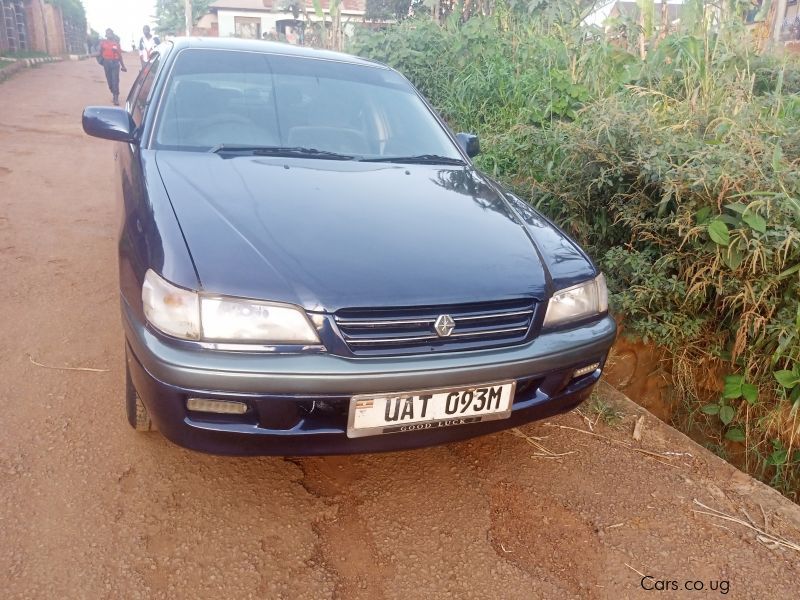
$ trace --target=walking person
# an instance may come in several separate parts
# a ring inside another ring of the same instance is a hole
[[[100,47],[98,57],[98,62],[103,65],[108,86],[112,94],[112,101],[115,106],[119,106],[119,76],[120,70],[127,71],[118,37],[114,33],[110,28],[106,30],[106,38],[100,42]]]
[[[143,35],[140,39],[138,47],[138,51],[140,56],[141,68],[144,68],[145,64],[149,61],[151,55],[154,49],[158,44],[159,40],[157,36],[153,36],[149,26],[145,25],[143,28]]]

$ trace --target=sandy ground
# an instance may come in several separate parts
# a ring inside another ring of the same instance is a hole
[[[138,435],[128,428],[123,411],[123,347],[117,300],[112,145],[81,134],[80,111],[85,104],[110,102],[100,68],[93,61],[60,63],[26,70],[0,86],[0,576],[1,598],[549,598],[705,597],[796,598],[800,559],[798,551],[759,542],[755,532],[740,524],[693,512],[694,500],[746,520],[744,511],[770,532],[800,543],[799,508],[706,452],[646,413],[641,443],[632,442],[631,431],[640,409],[605,388],[600,395],[626,414],[616,428],[598,420],[591,435],[588,421],[576,412],[524,428],[525,438],[508,432],[445,447],[384,455],[304,459],[215,457],[184,451],[155,434]],[[674,581],[678,591],[644,591],[639,573],[653,576],[645,586],[658,587],[657,581]],[[35,365],[31,359],[50,367],[91,367],[104,372],[66,370]],[[134,77],[123,73],[125,91]]]

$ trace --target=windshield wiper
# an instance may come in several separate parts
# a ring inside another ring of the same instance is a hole
[[[262,156],[294,157],[303,158],[314,158],[336,160],[354,160],[353,156],[313,148],[301,147],[261,146],[252,146],[225,144],[221,144],[211,148],[209,152],[215,153],[248,154]]]
[[[411,156],[400,156],[365,158],[359,160],[363,162],[390,162],[414,164],[431,164],[454,165],[465,165],[464,161],[460,159],[432,154],[422,154]]]

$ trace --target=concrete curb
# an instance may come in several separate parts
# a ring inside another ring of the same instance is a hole
[[[39,57],[35,58],[22,59],[18,62],[22,62],[28,67],[32,67],[36,66],[40,64],[63,61],[63,57]]]
[[[694,458],[704,463],[708,472],[716,474],[713,478],[720,482],[725,482],[724,489],[718,491],[726,496],[736,495],[740,498],[747,498],[767,509],[795,528],[800,530],[800,505],[795,504],[775,489],[757,480],[697,443],[683,433],[665,423],[621,392],[603,380],[597,385],[597,392],[628,415],[647,416],[646,430],[648,434],[670,442],[670,446],[684,450],[690,450]],[[694,473],[687,472],[687,476],[702,478],[703,468],[696,467]]]
[[[64,61],[63,57],[57,56],[59,57],[42,57],[22,59],[4,58],[2,59],[15,63],[0,70],[0,82],[7,80],[22,69],[35,67],[45,63],[50,63]],[[84,57],[88,57],[92,55],[87,55]]]

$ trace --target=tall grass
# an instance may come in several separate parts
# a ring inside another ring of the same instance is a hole
[[[625,330],[668,350],[675,385],[691,416],[719,446],[742,444],[760,476],[797,498],[800,435],[797,418],[800,402],[800,156],[800,67],[777,59],[752,55],[739,26],[722,29],[720,34],[682,32],[666,38],[642,61],[590,28],[564,28],[553,22],[496,17],[449,20],[441,26],[426,20],[406,22],[385,31],[357,36],[353,51],[395,65],[425,93],[455,129],[478,132],[482,137],[481,167],[516,190],[590,248],[609,278],[613,305],[624,320]]]

